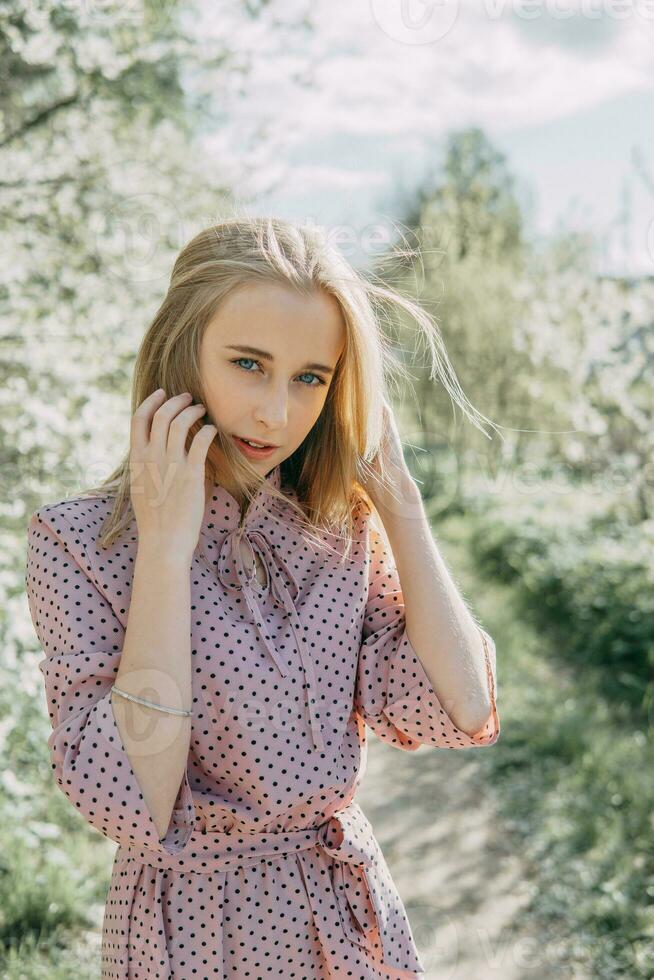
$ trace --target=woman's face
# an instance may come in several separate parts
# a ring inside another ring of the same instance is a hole
[[[231,292],[205,329],[200,348],[200,371],[208,417],[230,437],[237,436],[276,446],[271,454],[257,459],[248,456],[248,462],[263,475],[290,456],[304,440],[321,413],[345,340],[345,327],[338,302],[322,289],[306,297],[285,286],[271,283],[249,283]]]

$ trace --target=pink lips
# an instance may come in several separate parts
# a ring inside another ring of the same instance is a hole
[[[262,448],[258,448],[251,446],[239,437],[233,436],[234,441],[240,450],[246,455],[252,458],[264,458],[274,453],[277,447],[273,446]]]

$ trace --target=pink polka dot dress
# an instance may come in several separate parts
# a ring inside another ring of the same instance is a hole
[[[444,710],[408,638],[398,575],[377,524],[365,504],[357,507],[354,545],[344,565],[336,536],[321,534],[332,550],[324,551],[302,537],[290,505],[272,500],[263,485],[244,518],[246,562],[235,537],[241,517],[235,498],[217,483],[209,496],[191,569],[192,728],[188,761],[166,834],[161,840],[146,806],[115,721],[110,690],[121,659],[137,545],[136,522],[105,552],[96,543],[111,502],[110,497],[78,497],[42,507],[31,516],[27,537],[26,585],[31,617],[45,656],[40,662],[52,728],[48,746],[57,785],[88,823],[117,844],[102,929],[102,979],[109,980],[248,978],[392,980],[425,976],[408,917],[372,828],[354,796],[366,765],[366,726],[399,750],[414,751],[422,745],[454,749],[489,746],[499,738],[495,646],[488,633],[487,673],[493,713],[474,737],[458,729]],[[295,490],[282,485],[279,464],[266,479],[296,500]]]

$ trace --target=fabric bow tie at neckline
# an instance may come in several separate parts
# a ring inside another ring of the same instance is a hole
[[[269,590],[278,604],[284,609],[293,634],[304,673],[306,698],[305,704],[314,747],[322,752],[325,747],[321,726],[316,714],[316,680],[314,666],[295,604],[299,591],[298,584],[290,568],[262,528],[250,526],[254,513],[260,509],[265,494],[263,487],[257,494],[247,512],[245,520],[228,530],[219,545],[217,558],[213,561],[204,556],[205,562],[214,571],[225,590],[232,593],[242,593],[244,599],[267,651],[282,676],[286,677],[292,668],[277,648],[266,628],[258,597]],[[256,563],[255,554],[259,556],[264,567],[267,581],[264,587],[256,579]],[[244,541],[247,545],[249,571],[245,566],[239,542]],[[279,487],[279,467],[275,468],[271,482]],[[215,539],[203,529],[206,537],[215,545]],[[233,499],[223,488],[217,487],[227,497]]]

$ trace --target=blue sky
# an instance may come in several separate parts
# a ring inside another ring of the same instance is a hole
[[[248,209],[316,222],[345,242],[351,259],[361,264],[371,252],[370,234],[390,235],[394,223],[402,220],[401,201],[440,160],[449,131],[471,125],[481,126],[506,159],[531,218],[534,235],[545,235],[557,229],[594,230],[598,236],[597,270],[617,274],[654,276],[654,2],[650,0],[525,0],[511,4],[495,0],[466,5],[450,0],[334,0],[324,5],[287,0],[268,15],[292,25],[303,11],[310,14],[313,30],[275,28],[264,20],[252,26],[207,3],[202,30],[237,38],[238,49],[252,58],[252,70],[237,94],[224,93],[225,125],[207,137],[207,151],[223,164],[230,158],[236,161],[232,178],[238,193],[249,199]],[[251,142],[256,132],[266,133],[264,142]]]

